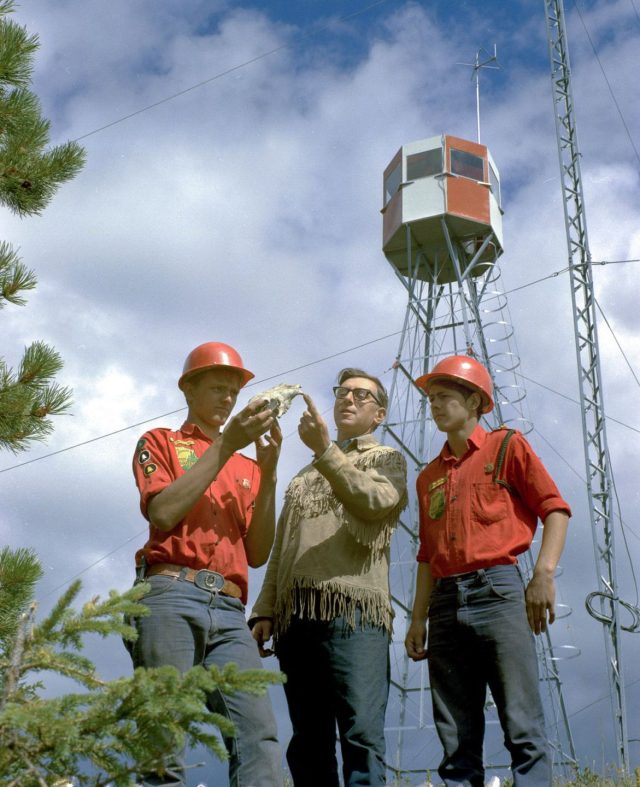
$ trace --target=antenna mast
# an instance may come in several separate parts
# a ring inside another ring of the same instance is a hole
[[[460,63],[458,64],[473,68],[472,79],[475,79],[476,90],[476,109],[477,131],[477,142],[481,143],[480,120],[480,82],[479,84],[480,70],[484,68],[499,70],[501,67],[497,60],[497,47],[494,43],[493,51],[493,55],[489,55],[482,47],[476,53],[474,63]],[[481,56],[487,58],[481,61]],[[490,64],[495,63],[495,65]]]

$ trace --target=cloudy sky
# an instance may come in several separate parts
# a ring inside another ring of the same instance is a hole
[[[598,587],[586,493],[569,282],[548,63],[543,3],[538,0],[467,2],[381,0],[234,2],[210,0],[29,0],[14,15],[41,39],[33,85],[52,124],[53,142],[80,139],[89,157],[83,173],[61,189],[43,216],[21,220],[5,212],[2,237],[14,243],[40,280],[26,307],[3,310],[1,353],[11,366],[18,363],[23,347],[37,338],[55,345],[66,362],[60,381],[74,389],[72,415],[58,418],[52,440],[16,458],[6,452],[0,459],[1,542],[35,547],[46,571],[38,593],[44,610],[72,577],[81,575],[86,596],[131,585],[133,553],[145,537],[129,465],[138,434],[153,425],[177,426],[185,415],[177,381],[185,354],[202,341],[217,339],[236,345],[257,379],[244,398],[277,381],[302,384],[326,412],[337,368],[361,365],[390,382],[406,305],[406,294],[381,251],[382,172],[401,144],[443,133],[476,139],[474,89],[469,67],[477,49],[497,47],[501,71],[482,71],[482,141],[489,146],[502,178],[505,246],[500,268],[527,386],[527,406],[536,428],[529,437],[575,510],[558,585],[562,603],[573,612],[554,625],[553,640],[578,657],[559,663],[566,704],[580,762],[600,771],[615,758],[602,626],[584,612],[584,597]],[[596,261],[640,259],[638,219],[640,124],[637,78],[640,68],[639,0],[583,0],[566,4],[591,249]],[[611,457],[623,522],[615,521],[619,597],[631,604],[639,603],[632,565],[640,562],[640,533],[636,451],[640,349],[636,302],[640,261],[595,267],[596,296],[607,321],[598,325]],[[622,634],[631,762],[640,762],[640,635]],[[297,405],[282,421],[285,434],[279,490],[309,456],[296,437]],[[119,641],[88,647],[105,677],[126,674],[131,667]],[[424,767],[437,763],[438,749],[427,727]],[[224,784],[224,769],[212,763],[202,783]],[[289,732],[281,693],[274,693],[284,742]],[[252,599],[259,588],[261,571],[251,575]],[[396,639],[404,638],[404,620],[397,620]]]

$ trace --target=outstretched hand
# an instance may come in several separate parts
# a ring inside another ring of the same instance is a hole
[[[299,435],[303,443],[313,451],[316,456],[320,456],[328,448],[331,443],[328,427],[310,396],[303,394],[307,409],[303,412],[298,429]]]

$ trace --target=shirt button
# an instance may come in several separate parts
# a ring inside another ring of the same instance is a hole
[[[450,498],[452,502],[456,500],[457,500],[457,495],[452,495],[454,496],[450,496],[452,497]]]

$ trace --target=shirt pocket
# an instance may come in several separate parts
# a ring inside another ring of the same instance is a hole
[[[472,483],[470,504],[471,508],[470,514],[472,520],[483,526],[490,526],[505,521],[508,517],[508,491],[499,485],[492,482]]]

